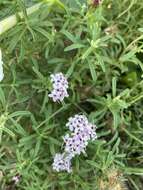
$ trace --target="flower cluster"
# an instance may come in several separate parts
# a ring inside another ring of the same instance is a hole
[[[66,123],[66,127],[68,127],[71,133],[69,134],[67,134],[63,137],[65,145],[64,152],[63,154],[56,154],[56,155],[54,159],[53,169],[57,171],[63,171],[61,170],[71,171],[71,169],[69,169],[71,165],[71,159],[76,155],[80,155],[81,153],[85,153],[85,151],[89,141],[92,140],[92,141],[96,139],[97,138],[96,131],[96,126],[92,124],[88,121],[87,117],[83,115],[75,115],[74,117],[70,117],[67,124]],[[66,155],[66,157],[63,156]]]
[[[75,115],[74,117],[70,117],[68,123],[66,125],[72,133],[70,134],[72,135],[67,134],[64,138],[65,146],[65,152],[67,152],[73,155],[73,156],[77,154],[79,155],[82,151],[84,153],[87,146],[89,140],[95,140],[97,138],[95,130],[96,130],[96,126],[90,123],[86,117],[87,116],[81,115]]]
[[[67,93],[68,86],[68,82],[65,76],[61,73],[56,73],[58,74],[53,74],[49,77],[51,77],[51,81],[53,88],[52,92],[49,94],[49,98],[50,97],[52,98],[54,102],[60,101],[64,101],[62,100],[66,97],[68,97],[68,91]]]
[[[52,165],[54,170],[58,172],[62,171],[66,171],[70,173],[71,171],[71,159],[70,155],[66,155],[63,153],[64,154],[57,153],[54,158],[54,160],[53,165]]]
[[[1,49],[0,50],[0,81],[2,81],[4,77],[3,68],[2,54]]]

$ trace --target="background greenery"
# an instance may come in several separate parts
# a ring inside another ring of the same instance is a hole
[[[143,108],[143,82],[142,78],[143,66],[143,4],[142,0],[104,0],[100,6],[92,6],[91,2],[81,1],[76,0],[64,1],[64,7],[59,7],[56,2],[52,6],[45,1],[40,10],[29,17],[27,17],[25,8],[32,5],[38,1],[6,0],[0,0],[0,20],[19,11],[23,11],[24,15],[24,19],[20,19],[17,13],[18,24],[12,29],[0,36],[0,45],[3,55],[5,79],[0,84],[0,184],[1,190],[118,190],[143,190]],[[73,170],[72,174],[63,173],[55,173],[51,166],[54,154],[61,151],[63,143],[62,137],[66,132],[65,124],[68,118],[77,113],[83,113],[87,115],[90,121],[97,125],[98,140],[90,144],[87,150],[87,154],[76,157],[73,162]],[[59,71],[64,73],[68,78],[70,86],[69,92],[70,96],[62,104],[58,103],[54,103],[48,98],[49,88],[48,82],[50,74]],[[11,178],[16,175],[20,175],[20,179],[19,183],[15,185]]]

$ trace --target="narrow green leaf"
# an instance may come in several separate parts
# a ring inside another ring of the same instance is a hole
[[[73,44],[69,46],[64,49],[65,53],[67,51],[75,50],[73,49],[79,49],[85,47],[83,44]]]
[[[28,111],[17,111],[9,115],[9,118],[11,118],[19,116],[29,116],[31,113]]]
[[[68,39],[74,43],[77,43],[77,41],[75,37],[69,32],[66,30],[62,30],[61,33],[65,35]]]
[[[97,77],[95,69],[95,65],[91,62],[89,60],[89,66],[92,78],[94,82],[97,80]]]
[[[6,101],[4,92],[2,88],[0,86],[0,100],[3,107],[4,109],[6,105]]]
[[[114,98],[116,95],[116,84],[117,80],[116,82],[116,77],[113,77],[112,80],[112,94]]]

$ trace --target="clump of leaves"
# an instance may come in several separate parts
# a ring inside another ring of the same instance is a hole
[[[41,5],[36,11],[29,15],[27,13],[27,8],[35,5],[35,1],[16,0],[16,1],[5,0],[0,2],[0,6],[1,10],[0,15],[1,20],[10,14],[15,14],[16,22],[14,27],[0,35],[0,47],[2,50],[5,78],[0,84],[0,141],[1,145],[0,152],[0,185],[1,189],[13,189],[28,190],[40,189],[44,190],[51,189],[68,190],[93,189],[105,189],[105,184],[111,189],[121,190],[126,188],[132,190],[141,190],[143,186],[142,178],[143,172],[143,156],[142,152],[143,146],[143,120],[142,101],[143,93],[142,81],[143,64],[142,60],[143,50],[143,20],[141,17],[143,9],[143,5],[142,0],[133,0],[129,1],[123,0],[113,1],[105,0],[97,6],[93,6],[88,2],[84,0],[62,1],[57,0],[49,1],[40,1]],[[73,170],[72,174],[62,173],[57,173],[52,170],[53,157],[55,153],[60,151],[62,146],[62,137],[66,132],[65,124],[68,118],[77,113],[85,113],[91,122],[97,125],[98,140],[90,144],[86,154],[79,157],[75,157]],[[69,80],[69,97],[64,102],[55,104],[48,98],[49,90],[49,79],[50,73],[63,72]],[[16,175],[20,176],[20,181],[16,184],[11,180]],[[23,16],[18,15],[20,11]],[[117,176],[120,172],[121,176]],[[111,178],[115,177],[115,181]]]

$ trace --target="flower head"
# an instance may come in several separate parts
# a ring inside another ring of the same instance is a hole
[[[88,141],[91,140],[95,140],[97,138],[96,131],[96,126],[90,123],[89,122],[86,116],[82,115],[75,115],[74,117],[70,117],[68,123],[66,125],[70,130],[72,132],[71,135],[68,134],[63,138],[65,143],[65,152],[71,153],[73,156],[77,154],[80,155],[81,153],[85,153],[85,150],[88,144]]]
[[[76,133],[84,129],[85,127],[88,123],[88,122],[87,118],[83,115],[75,115],[74,117],[70,117],[67,124],[66,125],[69,129],[70,131]]]
[[[70,117],[67,124],[66,125],[69,129],[69,130],[75,134],[80,134],[86,138],[88,140],[92,140],[96,139],[96,134],[95,129],[96,131],[96,126],[90,123],[89,122],[86,116],[82,115],[75,115],[74,117]]]
[[[71,171],[71,158],[73,158],[69,155],[67,154],[66,156],[63,152],[63,154],[57,153],[54,158],[54,161],[52,167],[53,165],[53,170],[58,171],[56,172],[62,171],[66,171],[70,173]]]
[[[64,100],[65,97],[68,97],[68,91],[67,93],[68,86],[68,82],[65,76],[61,73],[56,73],[58,74],[53,74],[49,77],[51,77],[51,81],[53,88],[52,92],[49,94],[49,98],[50,97],[52,98],[54,102],[60,101],[60,102]]]
[[[89,142],[85,141],[81,134],[78,134],[71,136],[67,134],[63,139],[64,139],[65,145],[65,152],[66,152],[72,155],[73,158],[75,155],[80,155],[81,153],[85,153],[85,150],[88,143]]]
[[[89,122],[86,116],[77,114],[73,117],[70,117],[66,125],[69,128],[70,132],[70,133],[65,135],[63,138],[65,145],[63,154],[56,154],[54,159],[53,168],[55,170],[58,172],[61,171],[66,171],[70,172],[71,170],[71,159],[76,155],[80,155],[81,153],[85,153],[86,149],[87,146],[90,140],[94,141],[97,137],[96,132],[96,126]]]

